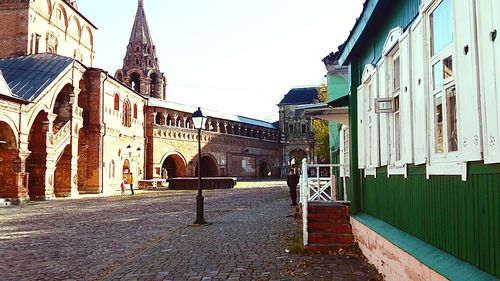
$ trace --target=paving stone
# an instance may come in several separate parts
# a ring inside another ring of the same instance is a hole
[[[195,218],[195,191],[168,191],[140,193],[132,198],[123,196],[61,200],[31,204],[0,210],[0,252],[9,259],[0,259],[1,280],[17,280],[337,280],[382,280],[372,267],[358,257],[308,254],[293,254],[286,252],[293,237],[301,236],[301,225],[289,216],[289,201],[287,189],[278,187],[204,191],[205,201],[205,218],[212,224],[201,227],[190,227]]]

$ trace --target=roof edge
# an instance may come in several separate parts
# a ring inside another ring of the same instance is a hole
[[[378,5],[382,1],[378,0],[366,0],[361,14],[354,26],[347,39],[342,46],[341,50],[339,50],[340,53],[338,57],[339,63],[340,65],[344,65],[348,60],[356,44],[366,28],[369,21]]]

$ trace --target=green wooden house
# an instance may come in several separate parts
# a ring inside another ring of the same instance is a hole
[[[361,14],[341,50],[338,58],[341,65],[349,67],[349,133],[350,169],[349,194],[354,234],[363,252],[389,280],[496,280],[500,274],[500,83],[496,81],[500,72],[500,40],[496,37],[500,26],[500,0],[366,0]],[[334,106],[341,98],[329,102]]]

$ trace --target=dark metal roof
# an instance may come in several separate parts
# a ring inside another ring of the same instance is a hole
[[[317,88],[315,87],[306,87],[304,88],[294,88],[289,91],[284,97],[278,105],[289,104],[306,104],[313,103],[315,99],[316,100],[318,99],[318,95]]]
[[[10,58],[0,59],[0,69],[2,72],[4,77],[14,96],[30,102],[35,100],[68,66],[72,64],[74,60],[72,58],[51,54],[45,53],[27,56],[23,56]]]

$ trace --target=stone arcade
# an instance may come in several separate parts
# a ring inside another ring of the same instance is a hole
[[[94,35],[97,28],[79,12],[76,1],[52,0],[6,0],[0,2],[0,25],[4,27],[0,41],[0,197],[17,203],[36,199],[45,200],[57,197],[67,197],[85,193],[99,193],[119,186],[120,182],[134,175],[134,182],[144,179],[193,176],[197,174],[197,142],[191,119],[196,107],[166,101],[166,76],[161,72],[145,15],[143,1],[139,0],[136,17],[122,68],[113,77],[103,70],[94,67]],[[204,176],[228,176],[246,178],[280,176],[281,153],[277,128],[274,124],[239,116],[204,110],[209,119],[203,137],[202,172]]]

